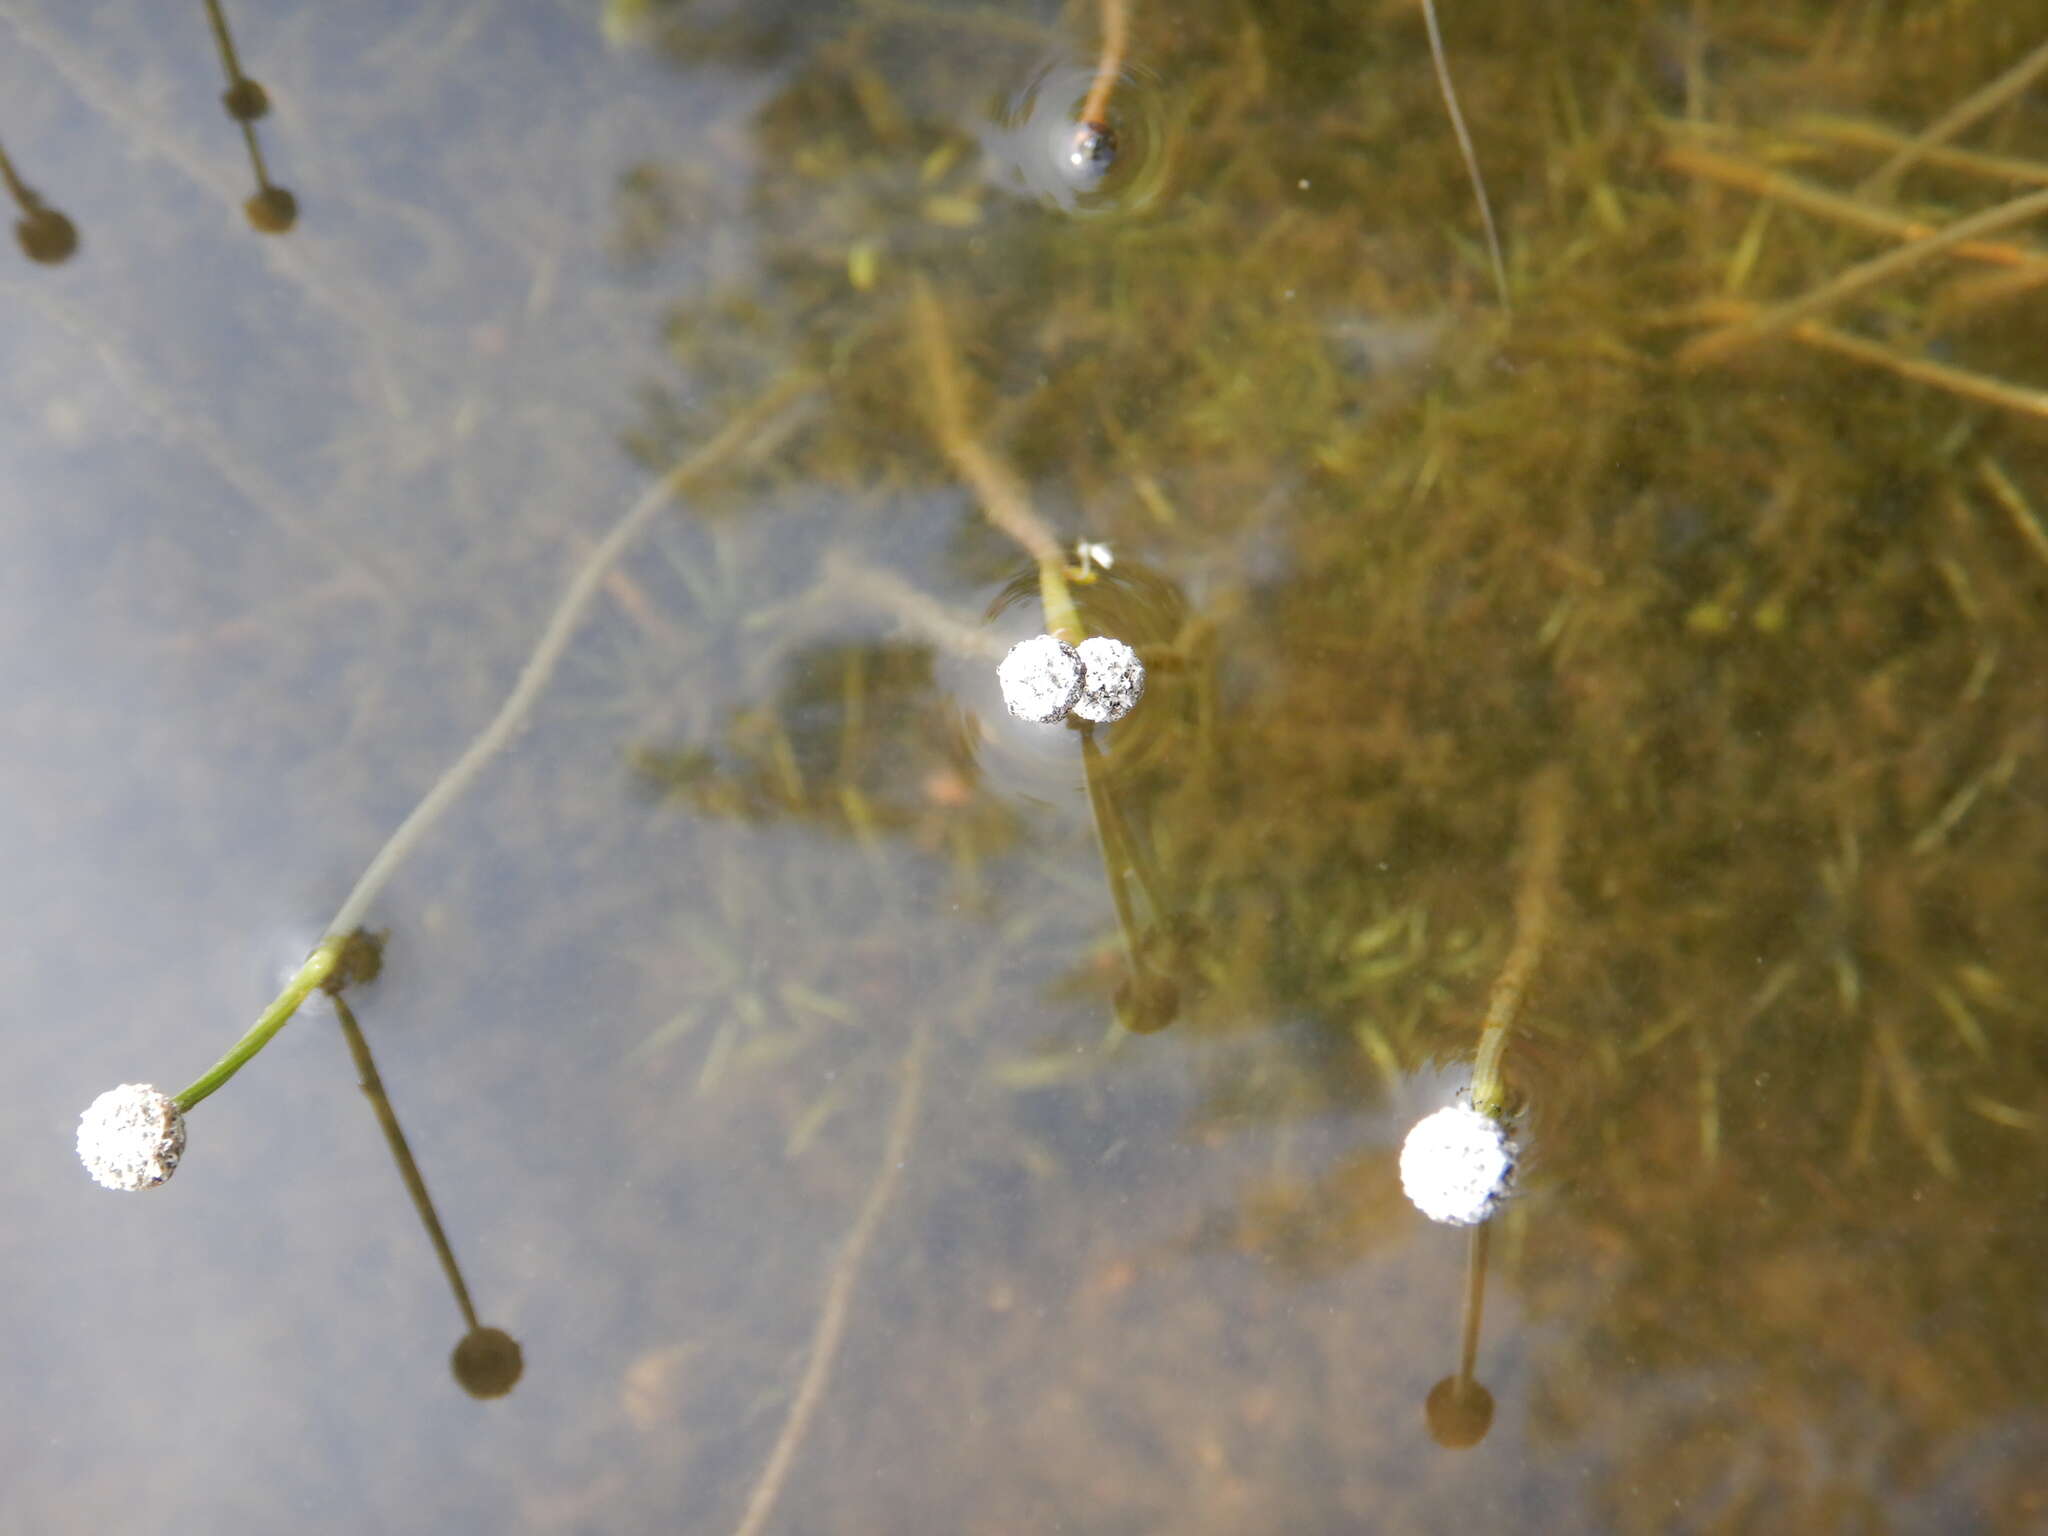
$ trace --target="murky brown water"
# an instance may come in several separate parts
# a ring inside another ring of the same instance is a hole
[[[2024,80],[1895,177],[1885,155],[2048,42],[2040,5],[1442,5],[1447,46],[1500,222],[1514,313],[1504,316],[1416,8],[1130,3],[1108,173],[1075,178],[1063,125],[1096,76],[1103,12],[907,4],[231,7],[232,43],[269,109],[242,129],[205,11],[0,1],[0,136],[20,191],[0,329],[0,881],[10,1094],[2,1347],[15,1369],[4,1529],[723,1531],[832,1531],[2035,1530],[2048,1516],[2042,1215],[2048,1104],[2048,452],[2042,246],[2016,221],[1795,313],[1773,307],[2048,180],[2048,85]],[[782,403],[612,569],[530,722],[378,899],[385,973],[349,995],[474,1307],[524,1351],[510,1394],[478,1402],[449,1371],[467,1329],[324,1000],[196,1113],[179,1178],[141,1197],[96,1191],[71,1155],[76,1111],[115,1081],[185,1084],[257,1014],[390,830],[494,711],[568,579],[647,484],[774,392]],[[1484,1316],[1460,1378],[1470,1243],[1407,1205],[1394,1166],[1407,1125],[1463,1087],[1516,926],[1524,802],[1536,782],[1563,785],[1549,933],[1504,1061],[1527,1163],[1484,1248]],[[1004,716],[988,653],[1043,626],[1032,563],[981,512],[1006,484],[1087,561],[1080,616],[1148,653],[1146,700],[1093,738]]]

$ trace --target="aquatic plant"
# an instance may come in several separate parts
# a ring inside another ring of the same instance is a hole
[[[1504,14],[1471,56],[1474,121],[1529,125],[1488,157],[1512,234],[1517,321],[1510,340],[1462,312],[1488,258],[1440,261],[1458,159],[1409,68],[1367,70],[1314,7],[1199,15],[1147,54],[1174,82],[1176,191],[1139,217],[1080,225],[977,188],[943,86],[900,64],[881,23],[789,77],[757,119],[759,268],[721,293],[678,300],[678,373],[716,372],[706,333],[838,364],[821,420],[790,443],[785,473],[849,491],[848,543],[876,538],[860,493],[942,494],[974,474],[903,421],[920,372],[897,340],[919,275],[943,298],[981,439],[1045,513],[1087,508],[1088,530],[1168,573],[1209,628],[1226,710],[1140,713],[1172,772],[1117,754],[1116,809],[1146,832],[1173,899],[1205,923],[1179,1027],[1202,1046],[1183,1145],[1272,1130],[1272,1185],[1292,1189],[1296,1221],[1204,1220],[1257,1260],[1308,1253],[1326,1274],[1414,1230],[1387,1154],[1362,1152],[1325,1177],[1286,1166],[1296,1124],[1393,1097],[1436,1064],[1473,1062],[1473,1024],[1523,945],[1508,860],[1531,776],[1558,763],[1574,787],[1570,907],[1558,892],[1536,994],[1480,1038],[1516,1127],[1559,1177],[1500,1221],[1502,1270],[1560,1343],[1540,1369],[1564,1433],[1604,1447],[1621,1391],[1733,1364],[1744,1375],[1705,1436],[1668,1421],[1619,1434],[1643,1464],[1698,1443],[1698,1486],[1723,1489],[1731,1438],[1752,1458],[1759,1502],[1870,1449],[1919,1467],[2040,1401],[2034,1342],[2024,1243],[1982,1236],[1984,1212],[2026,1198],[2044,1125],[2033,1103],[2042,822],[2027,776],[2041,760],[2041,457],[2024,421],[1804,344],[1761,345],[1681,376],[1676,353],[1714,302],[1809,292],[1867,255],[1871,236],[1673,166],[1670,141],[1720,131],[1813,168],[1875,161],[1816,134],[1743,124],[1757,80],[1709,52],[1704,27],[1668,34],[1623,11]],[[1100,1459],[1115,1515],[1153,1495],[1101,1446],[1134,1411],[1170,1445],[1192,1439],[1185,1381],[1242,1315],[1164,1277],[1154,1295],[1176,1364],[1153,1400],[1085,1358],[1062,1366],[1064,1448]],[[988,1152],[1036,1175],[1063,1151],[1031,1136],[1048,1098],[1108,1143],[1133,1126],[1093,1077],[1187,1063],[1197,1052],[1093,1050],[1097,1021],[1047,1008],[1040,1041],[997,1045],[985,1075],[1018,1099]],[[738,767],[701,780],[705,794],[862,838],[826,752],[796,792],[774,778],[788,707],[838,686],[853,645],[792,649],[783,690],[736,717]],[[1021,876],[988,905],[1019,928],[1071,906],[1071,844],[1044,851],[955,823],[937,835],[904,808],[898,836],[967,872],[999,855]],[[1854,54],[1764,51],[1790,95],[1870,111],[1905,51],[1875,29]],[[1916,362],[2030,376],[2034,310],[2017,295]],[[1010,568],[1011,551],[969,505],[944,558],[967,591]],[[1968,1344],[1927,1344],[1928,1306],[1966,1293],[2003,1321]],[[1886,350],[1916,354],[1917,294],[1867,289]],[[900,1357],[975,1385],[950,1332],[907,1324]],[[1328,1406],[1308,1393],[1260,1441],[1326,1448]],[[962,1246],[997,1270],[1031,1237],[1005,1209]],[[1045,1228],[1129,1223],[1117,1202],[1031,1202]],[[1939,227],[1971,211],[1928,171],[1924,198],[1893,213]],[[1617,1525],[1660,1518],[1616,1479]]]
[[[1501,1221],[1501,1267],[1531,1315],[1532,1388],[1557,1430],[1636,1465],[1690,1453],[1703,1489],[1752,1466],[1756,1508],[1832,1465],[1927,1467],[2042,1398],[2026,1240],[1996,1221],[2037,1184],[2040,848],[2042,461],[2029,427],[1925,376],[1940,366],[2024,382],[2038,308],[2020,291],[1932,340],[1977,238],[1917,268],[1928,289],[1869,287],[1827,323],[1922,370],[1881,370],[1787,332],[1677,376],[1681,338],[1823,284],[1893,238],[1678,164],[1677,147],[1848,186],[1888,150],[1836,128],[1750,122],[1756,75],[1634,7],[1504,13],[1468,57],[1474,122],[1528,125],[1487,154],[1512,238],[1517,324],[1509,343],[1464,312],[1488,258],[1442,248],[1467,219],[1415,46],[1390,61],[1321,46],[1317,8],[1238,7],[1150,45],[1173,80],[1179,198],[1083,228],[984,192],[940,86],[892,61],[879,6],[817,66],[794,65],[756,123],[758,265],[676,303],[677,410],[652,410],[639,447],[659,460],[760,369],[833,365],[818,411],[752,479],[699,499],[714,519],[788,484],[845,492],[847,543],[882,542],[866,512],[970,482],[907,418],[906,291],[919,272],[944,296],[983,438],[1056,525],[1068,509],[1185,592],[1220,661],[1200,678],[1228,708],[1141,711],[1139,745],[1104,765],[1170,901],[1206,926],[1185,967],[1187,1052],[1094,1050],[1100,1011],[1057,1006],[1103,988],[1106,965],[1042,985],[1045,940],[1018,939],[1047,1005],[1023,1041],[1005,1002],[957,1009],[957,1031],[988,1043],[974,1113],[987,1161],[1085,1192],[1032,1119],[1051,1097],[1102,1146],[1134,1129],[1091,1076],[1187,1063],[1186,1145],[1274,1145],[1266,1185],[1294,1190],[1292,1228],[1215,1220],[1238,1252],[1342,1266],[1413,1233],[1388,1156],[1363,1152],[1330,1177],[1287,1166],[1292,1127],[1333,1109],[1358,1120],[1435,1064],[1470,1062],[1473,1020],[1511,949],[1516,802],[1536,764],[1567,762],[1576,789],[1572,912],[1556,917],[1539,1000],[1497,1038],[1517,1123],[1557,1178]],[[656,753],[681,804],[846,837],[846,858],[756,850],[713,874],[731,937],[677,914],[652,974],[711,1036],[697,1081],[730,1091],[736,1060],[788,1061],[798,1030],[728,1006],[774,984],[693,977],[707,952],[746,952],[747,891],[804,900],[805,931],[858,936],[870,964],[933,933],[930,887],[869,852],[883,836],[943,860],[960,886],[1005,860],[963,920],[1030,932],[1072,908],[1072,841],[1037,846],[933,718],[935,638],[789,645],[779,690],[733,706],[727,769],[703,751]],[[1188,1380],[1219,1381],[1238,1313],[1166,1276],[1149,1298],[1172,1345],[1171,1395],[1077,1358],[1055,1444],[1111,1468],[1119,1415],[1189,1441]],[[1939,90],[1968,56],[1897,45],[1872,6],[1832,8],[1872,39],[1819,56],[1764,45],[1775,88],[1835,112],[1886,111],[1902,65]],[[977,1279],[1086,1225],[1121,1235],[1130,1206],[1042,1193],[949,1229],[951,1272]],[[1613,1415],[1628,1392],[1734,1364],[1743,1373],[1703,1433]],[[906,1317],[890,1344],[927,1403],[995,1368],[938,1324]],[[1284,1393],[1260,1442],[1318,1452],[1371,1415]],[[1979,192],[1927,157],[1890,217],[1936,230],[1975,211]],[[938,559],[972,592],[1012,568],[971,505]],[[802,1145],[835,1101],[776,1076],[773,1148]],[[888,880],[893,902],[807,895],[838,864]],[[1988,1325],[1928,1341],[1929,1308],[1960,1295]],[[880,749],[903,719],[920,774],[891,785]],[[1170,1480],[1100,1477],[1113,1519]],[[1660,1518],[1618,1475],[1615,1524]],[[2039,136],[2015,113],[1984,150],[2021,151]],[[2016,10],[1975,6],[1987,39]],[[956,1216],[980,1187],[955,1171]]]
[[[229,1081],[289,1023],[308,996],[332,983],[379,895],[440,818],[515,734],[549,681],[601,581],[636,538],[679,493],[744,448],[765,424],[811,386],[806,379],[792,376],[733,418],[722,432],[655,482],[623,513],[573,574],[499,709],[414,806],[374,856],[325,929],[321,940],[241,1038],[214,1064],[174,1097],[140,1084],[104,1094],[82,1115],[78,1149],[90,1172],[106,1187],[133,1190],[158,1187],[175,1171],[184,1148],[184,1116]],[[154,1152],[147,1140],[153,1126],[159,1139]]]
[[[1503,1066],[1511,1034],[1549,937],[1565,829],[1567,786],[1563,770],[1553,766],[1538,773],[1526,791],[1519,850],[1522,867],[1515,908],[1513,944],[1490,992],[1467,1101],[1447,1106],[1424,1117],[1406,1136],[1399,1161],[1402,1186],[1412,1203],[1431,1220],[1454,1225],[1473,1226],[1490,1219],[1508,1193],[1522,1152],[1506,1124],[1511,1102]]]

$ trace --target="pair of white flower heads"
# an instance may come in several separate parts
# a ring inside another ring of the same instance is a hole
[[[1014,717],[1033,724],[1054,724],[1072,715],[1092,724],[1110,723],[1127,715],[1143,695],[1147,672],[1135,650],[1123,641],[1096,635],[1073,645],[1052,634],[1042,634],[1013,645],[998,667],[998,679],[1006,707]]]

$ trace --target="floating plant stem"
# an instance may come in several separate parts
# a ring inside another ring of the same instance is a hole
[[[701,448],[662,476],[625,512],[583,562],[557,604],[511,690],[495,715],[429,789],[377,852],[327,926],[318,944],[242,1038],[217,1062],[170,1102],[181,1115],[225,1084],[287,1024],[310,993],[330,982],[345,949],[386,885],[435,824],[518,729],[551,676],[605,574],[662,508],[688,484],[738,454],[764,423],[812,387],[808,376],[791,375],[775,384]]]
[[[247,1031],[212,1067],[174,1097],[180,1111],[187,1112],[226,1083],[290,1021],[305,998],[328,982],[352,930],[330,931],[286,983],[284,988]]]
[[[757,1536],[764,1530],[826,1389],[844,1335],[862,1263],[907,1162],[915,1132],[922,1091],[926,1025],[921,1021],[900,1066],[901,1084],[876,1176],[833,1264],[814,1331],[804,1372],[782,1427],[753,1488],[734,1536]]]
[[[1508,282],[1500,242],[1476,152],[1461,111],[1451,77],[1433,0],[1421,0],[1421,7],[1438,83],[1478,206],[1493,274],[1503,311],[1511,311]]]
[[[1005,648],[984,629],[970,623],[896,573],[867,564],[836,547],[827,552],[821,564],[819,597],[851,598],[892,618],[936,647],[958,656],[999,661]],[[808,603],[818,600],[808,593],[798,601]]]
[[[1498,1119],[1506,1110],[1507,1096],[1501,1068],[1504,1054],[1531,979],[1546,947],[1551,922],[1565,827],[1567,783],[1563,769],[1555,765],[1540,772],[1526,791],[1520,837],[1522,865],[1514,912],[1514,935],[1508,956],[1492,987],[1473,1072],[1472,1107],[1482,1114]]]

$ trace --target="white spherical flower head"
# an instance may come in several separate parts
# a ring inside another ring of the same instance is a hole
[[[1144,692],[1147,671],[1134,649],[1120,640],[1098,635],[1083,641],[1076,651],[1086,671],[1080,699],[1073,705],[1073,713],[1090,722],[1101,724],[1121,719],[1138,703]]]
[[[93,1178],[106,1188],[133,1192],[155,1187],[170,1179],[187,1144],[184,1115],[173,1099],[147,1084],[123,1084],[100,1095],[81,1115],[77,1139],[78,1155]]]
[[[1468,1227],[1488,1219],[1507,1193],[1514,1173],[1517,1149],[1501,1123],[1460,1103],[1437,1111],[1417,1123],[1404,1142],[1399,1165],[1403,1188],[1413,1204],[1431,1220]]]
[[[1063,720],[1083,694],[1084,665],[1075,648],[1046,633],[1014,645],[999,664],[998,677],[1006,707],[1016,718],[1035,724],[1050,724]]]

